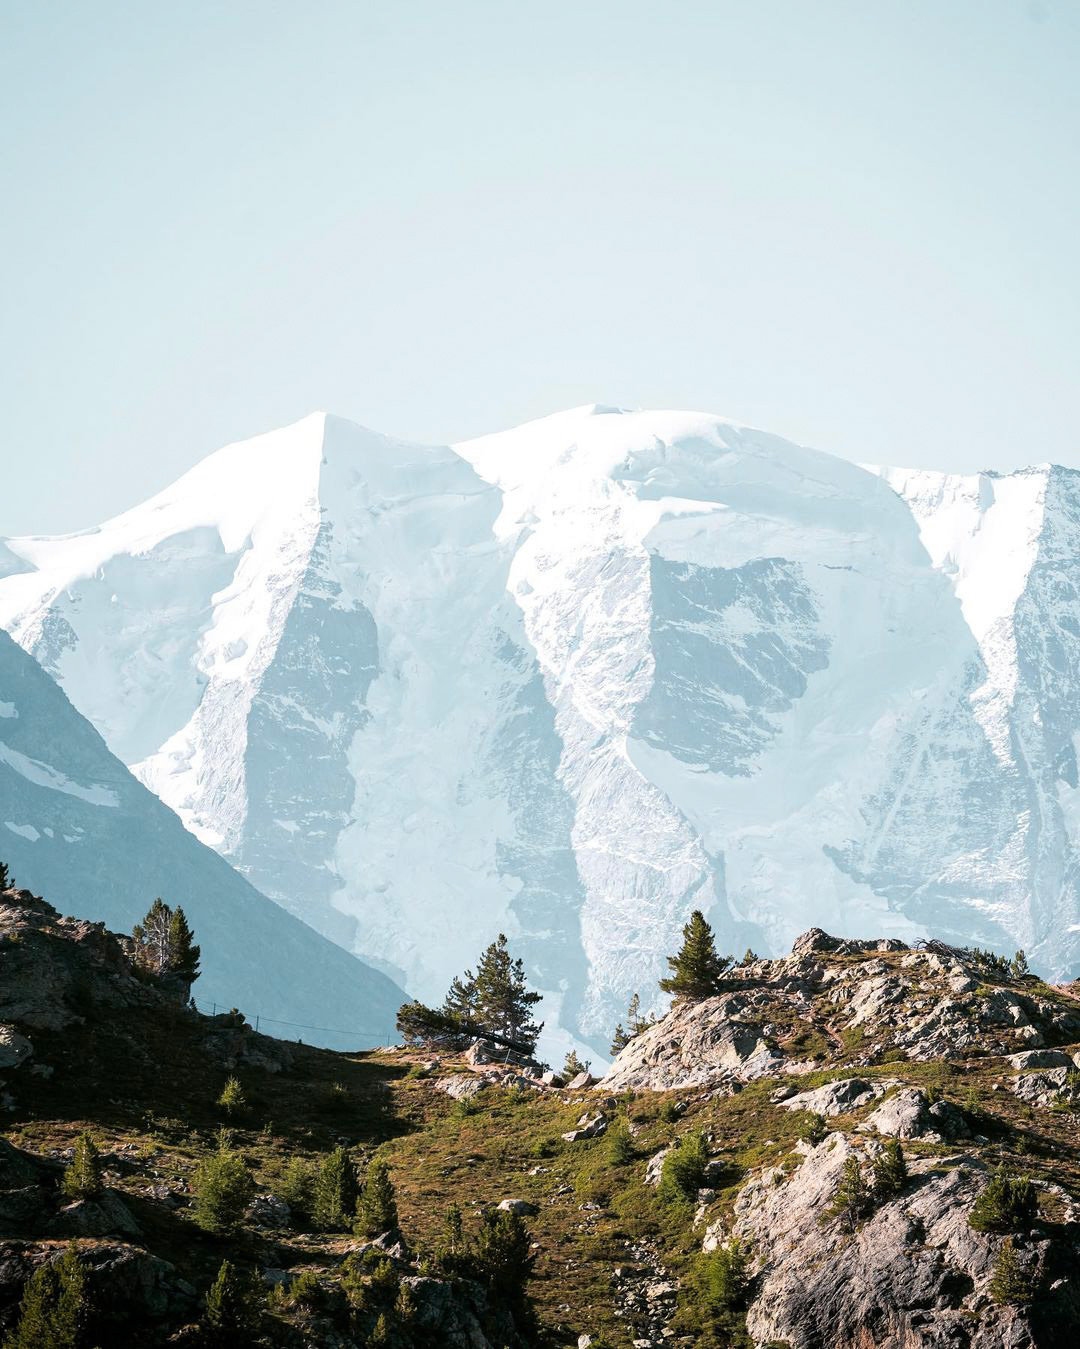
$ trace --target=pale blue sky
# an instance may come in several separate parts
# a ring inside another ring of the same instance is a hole
[[[1052,459],[1080,465],[1080,4],[1073,0],[576,0],[407,0],[293,3],[0,0],[2,360],[0,533],[85,527],[151,493],[216,446],[324,408],[403,437],[446,442],[587,401],[713,410],[857,459],[972,469]]]

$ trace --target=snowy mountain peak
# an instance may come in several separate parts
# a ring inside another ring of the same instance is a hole
[[[609,1026],[634,990],[648,998],[678,927],[693,907],[704,908],[730,948],[783,949],[813,922],[839,933],[939,934],[998,947],[1023,944],[1055,972],[1076,960],[1078,792],[1073,738],[1080,687],[1080,648],[1071,620],[1080,586],[1080,478],[1046,466],[1000,476],[865,468],[705,413],[625,411],[591,404],[450,447],[410,446],[323,413],[217,452],[156,497],[83,536],[10,541],[0,556],[0,621],[54,675],[143,781],[270,896],[430,998],[501,929],[514,937],[547,995],[547,1021],[603,1050]]]

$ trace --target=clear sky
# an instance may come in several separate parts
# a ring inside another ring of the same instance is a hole
[[[323,408],[399,436],[444,443],[587,401],[716,411],[856,459],[964,469],[1052,460],[1080,465],[1080,18],[1079,0],[402,0],[183,0],[0,0],[0,281],[0,533],[83,528],[155,491],[213,448]]]

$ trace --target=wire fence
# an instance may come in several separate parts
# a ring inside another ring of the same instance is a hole
[[[304,1023],[297,1023],[260,1013],[243,1013],[255,1031],[259,1031],[262,1024],[270,1024],[287,1028],[336,1035],[348,1040],[354,1046],[358,1040],[367,1042],[356,1047],[364,1048],[387,1047],[395,1041],[392,1032],[377,1033],[367,1030],[352,1030],[325,1027]],[[212,1002],[208,1004],[194,1000],[197,1010],[207,1015],[216,1016],[219,1011],[226,1012],[233,1009],[222,1003]],[[300,1041],[303,1037],[280,1036],[276,1038],[294,1038]]]

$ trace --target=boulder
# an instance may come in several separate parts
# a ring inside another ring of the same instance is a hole
[[[656,1153],[647,1161],[643,1183],[650,1185],[658,1185],[661,1178],[664,1161],[673,1148],[669,1145]]]
[[[1007,1061],[1014,1069],[1025,1071],[1040,1069],[1054,1069],[1059,1068],[1072,1069],[1077,1066],[1072,1055],[1060,1050],[1048,1049],[1034,1049],[1017,1053],[1007,1056]]]
[[[0,1024],[0,1070],[15,1069],[33,1054],[33,1046],[30,1040],[18,1032],[14,1026],[9,1024]]]
[[[869,1103],[883,1095],[887,1088],[896,1083],[874,1082],[858,1078],[838,1080],[817,1088],[799,1093],[779,1103],[782,1109],[816,1112],[826,1117],[832,1117],[853,1111]]]
[[[495,1062],[495,1057],[488,1043],[477,1039],[466,1051],[463,1058],[471,1066],[481,1066]]]
[[[885,1099],[860,1126],[864,1130],[872,1130],[886,1136],[901,1139],[923,1139],[930,1142],[940,1142],[946,1139],[965,1136],[968,1132],[962,1113],[950,1103],[942,1101],[931,1103],[925,1093],[917,1088],[903,1088]]]
[[[523,1217],[536,1215],[539,1211],[538,1206],[530,1201],[518,1198],[507,1198],[498,1203],[497,1208]]]
[[[578,1090],[585,1089],[594,1085],[597,1080],[586,1070],[577,1074],[565,1084],[565,1090]]]
[[[472,1097],[495,1082],[495,1077],[484,1075],[456,1074],[439,1079],[435,1085],[437,1090],[443,1092],[456,1100]]]
[[[1073,1068],[1057,1067],[1041,1071],[1022,1073],[1012,1080],[1012,1088],[1017,1097],[1032,1104],[1043,1105],[1051,1105],[1058,1101],[1075,1099],[1079,1094],[1070,1083],[1070,1076],[1077,1071]]]
[[[247,1211],[248,1221],[255,1227],[267,1229],[287,1228],[291,1220],[291,1209],[287,1202],[275,1195],[267,1193],[256,1195]]]
[[[577,1128],[562,1134],[563,1140],[571,1143],[597,1137],[607,1129],[607,1120],[602,1114],[598,1113],[592,1116],[583,1115],[579,1121]]]
[[[80,1200],[64,1205],[49,1225],[50,1232],[59,1236],[82,1237],[96,1237],[113,1236],[136,1237],[140,1236],[140,1228],[127,1206],[115,1192],[107,1190],[98,1198]]]

